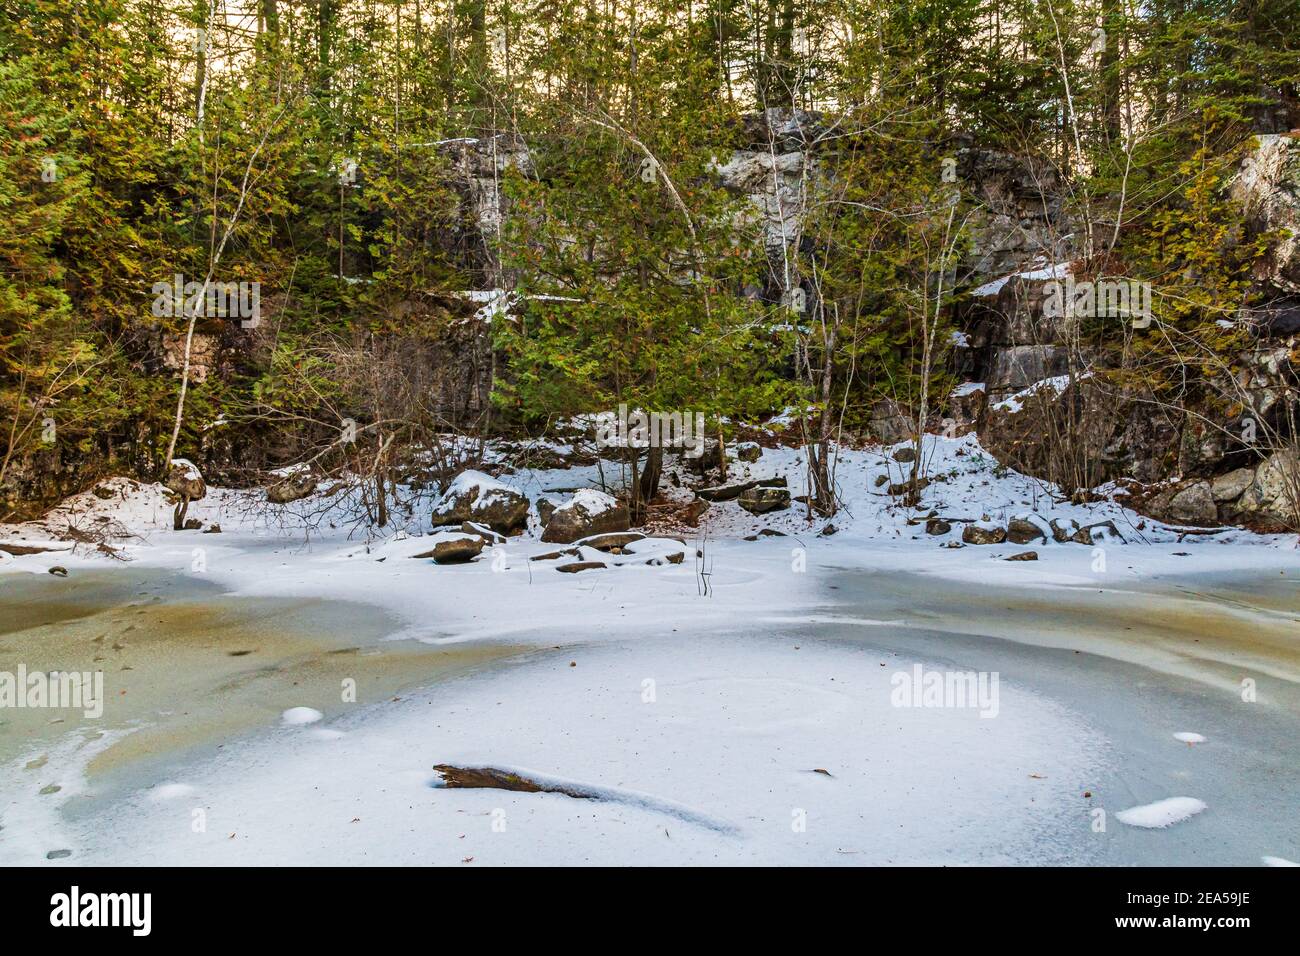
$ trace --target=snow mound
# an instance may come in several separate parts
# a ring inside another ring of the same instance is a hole
[[[1127,825],[1142,828],[1165,828],[1188,819],[1207,809],[1207,804],[1199,799],[1188,797],[1172,797],[1152,803],[1135,807],[1116,813],[1116,818]]]
[[[1192,732],[1177,732],[1173,734],[1175,739],[1188,744],[1198,744],[1206,742],[1206,738],[1200,734]]]
[[[313,723],[323,719],[323,714],[314,708],[299,706],[284,711],[282,715],[282,722],[287,726],[299,726]]]

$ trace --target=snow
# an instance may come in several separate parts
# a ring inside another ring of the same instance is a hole
[[[1198,744],[1206,742],[1206,738],[1200,734],[1192,732],[1177,732],[1173,734],[1174,738],[1189,745]]]
[[[179,469],[182,473],[182,477],[186,480],[190,481],[201,480],[202,476],[198,468],[190,460],[182,458],[172,458],[170,464],[173,470]]]
[[[363,861],[369,864],[517,864],[521,863],[678,865],[726,862],[754,864],[1019,863],[1044,860],[1042,847],[1078,821],[1078,789],[1091,773],[1101,739],[1071,715],[1038,696],[1004,685],[1002,717],[990,722],[973,710],[897,708],[891,705],[890,674],[914,662],[850,648],[736,636],[706,640],[684,635],[654,647],[634,638],[565,649],[492,674],[475,675],[338,722],[345,735],[327,743],[305,737],[245,741],[189,776],[207,812],[207,832],[174,839],[176,825],[188,806],[169,814],[135,798],[119,808],[110,828],[92,816],[71,834],[81,862],[218,864]],[[584,791],[596,798],[443,787],[433,765],[503,767]]]
[[[1071,274],[1071,266],[1069,262],[1063,262],[1027,271],[1016,273],[993,280],[973,290],[970,294],[975,297],[993,297],[998,295],[1008,282],[1014,279],[1031,280],[1042,280],[1063,278]]]
[[[986,387],[986,383],[980,382],[966,382],[957,386],[952,392],[952,396],[957,398],[966,397],[978,391],[985,391]]]
[[[439,501],[434,505],[432,513],[435,519],[450,512],[457,501],[467,496],[472,502],[485,506],[501,498],[516,495],[519,491],[507,484],[480,471],[470,469],[462,472],[450,482]]]
[[[316,709],[304,706],[300,706],[285,710],[282,715],[282,723],[287,726],[298,726],[317,722],[323,719],[323,714]]]
[[[1295,862],[1281,857],[1265,855],[1261,857],[1261,861],[1265,866],[1274,867],[1300,867],[1300,863]]]
[[[1041,380],[999,402],[995,403],[992,407],[997,410],[1006,411],[1013,414],[1021,411],[1025,401],[1041,392],[1049,391],[1058,396],[1071,382],[1071,375],[1062,375]],[[1089,377],[1086,373],[1078,378]]]
[[[317,494],[271,512],[259,492],[214,488],[189,513],[224,528],[220,536],[171,531],[172,507],[163,486],[115,478],[68,500],[37,524],[0,526],[0,536],[22,542],[57,539],[69,522],[119,521],[132,536],[119,542],[126,566],[86,548],[17,557],[0,566],[0,580],[64,565],[71,577],[123,567],[203,576],[232,597],[348,601],[374,607],[394,621],[386,639],[437,647],[509,646],[518,656],[392,699],[348,705],[295,692],[272,702],[267,727],[228,742],[211,756],[162,769],[104,812],[61,812],[68,800],[95,789],[86,766],[134,727],[50,751],[50,777],[65,788],[53,797],[9,789],[24,778],[0,767],[0,802],[9,843],[0,845],[0,861],[37,862],[54,846],[76,846],[76,863],[242,862],[494,863],[1045,863],[1067,853],[1060,841],[1080,821],[1080,793],[1093,786],[1108,743],[1086,716],[1003,677],[998,719],[982,721],[977,710],[892,707],[890,676],[915,666],[980,670],[976,662],[876,649],[874,634],[923,633],[938,625],[933,610],[855,618],[828,608],[826,583],[849,570],[910,574],[936,592],[952,586],[1069,595],[1092,591],[1120,601],[1143,581],[1177,573],[1285,569],[1295,563],[1295,538],[1236,531],[1192,538],[1125,508],[1122,496],[1076,505],[1051,485],[1000,467],[974,436],[924,436],[920,460],[931,481],[915,507],[905,507],[874,480],[900,481],[913,467],[892,460],[896,447],[841,448],[834,474],[842,504],[833,538],[817,535],[827,522],[799,507],[755,517],[732,501],[713,504],[696,529],[656,529],[615,556],[584,548],[581,556],[610,566],[572,575],[530,558],[557,548],[539,541],[535,528],[462,565],[398,560],[444,540],[428,504],[402,493],[386,529],[366,533],[348,519],[349,494]],[[1123,537],[1097,546],[1037,542],[1038,563],[1005,562],[1021,546],[960,546],[961,521],[943,536],[924,533],[929,512],[993,526],[1020,515],[1036,523],[1113,521]],[[446,492],[514,490],[535,501],[558,488],[579,488],[571,499],[598,510],[614,504],[592,464],[570,469],[520,469],[502,480],[477,470],[460,474]],[[515,767],[589,791],[596,799],[436,787],[434,763]],[[1235,690],[1236,679],[1191,672],[1186,649],[1094,637],[1088,651]],[[733,463],[732,482],[785,476],[793,494],[803,493],[805,460],[798,447],[765,448],[758,463]],[[1184,796],[1120,812],[1121,821],[1137,827],[1166,827],[1205,808]],[[859,629],[862,642],[791,636],[821,624]],[[1073,646],[1061,634],[1015,633],[1008,622],[1006,639],[1050,647]],[[206,807],[210,831],[177,841],[194,805]],[[691,496],[666,478],[686,469],[668,453],[664,490],[682,504]],[[620,466],[605,461],[602,476],[617,488]],[[1252,849],[1290,852],[1285,839]],[[765,527],[786,535],[742,540]],[[506,829],[491,829],[498,809]]]
[[[557,507],[556,511],[572,511],[580,508],[589,515],[601,514],[617,507],[617,501],[613,496],[595,489],[581,488],[575,492],[570,500]]]
[[[1153,829],[1165,828],[1189,819],[1207,809],[1207,805],[1199,799],[1188,797],[1171,797],[1152,803],[1117,812],[1115,816],[1121,822],[1134,827]]]

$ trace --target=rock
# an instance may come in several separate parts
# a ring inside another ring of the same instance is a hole
[[[1181,489],[1170,498],[1166,511],[1173,520],[1181,523],[1204,526],[1217,523],[1217,507],[1212,496],[1210,483],[1202,481],[1191,484]]]
[[[318,483],[308,467],[301,466],[283,470],[281,479],[267,488],[266,497],[269,502],[277,504],[285,504],[305,498],[315,492]]]
[[[183,526],[183,530],[200,530],[202,527],[202,521],[196,518],[185,519]]]
[[[1229,502],[1238,499],[1255,480],[1255,470],[1243,467],[1219,476],[1211,483],[1211,496],[1215,502]]]
[[[47,852],[46,857],[47,860],[51,860],[64,859],[70,857],[73,852],[69,849],[58,849]]]
[[[1006,539],[1006,530],[999,526],[982,522],[970,522],[963,528],[962,541],[967,544],[978,545],[990,545],[1003,543]]]
[[[1268,253],[1256,267],[1256,277],[1277,288],[1294,290],[1300,283],[1300,193],[1295,186],[1300,180],[1300,140],[1286,133],[1255,136],[1252,150],[1245,155],[1230,187],[1230,196],[1239,205],[1253,233],[1274,233],[1276,237]]]
[[[719,486],[700,488],[696,490],[697,497],[708,502],[719,502],[737,499],[745,492],[756,487],[786,487],[786,479],[782,476],[776,478],[758,479]]]
[[[484,540],[488,543],[494,544],[503,543],[507,540],[505,536],[497,533],[490,528],[484,525],[469,521],[464,521],[461,526],[461,531],[467,534],[476,535]]]
[[[172,459],[165,484],[169,490],[181,497],[192,501],[202,499],[206,494],[206,486],[200,473],[196,466],[186,459]]]
[[[756,442],[739,442],[733,448],[734,457],[741,462],[753,463],[759,461],[762,453],[762,448]]]
[[[916,453],[914,447],[910,446],[905,446],[892,453],[891,457],[893,461],[902,464],[910,463],[916,461]]]
[[[540,523],[543,528],[549,523],[551,516],[559,503],[548,497],[540,497],[537,502],[537,511]]]
[[[788,508],[791,502],[790,493],[786,488],[759,486],[747,490],[738,497],[738,504],[745,510],[755,515]]]
[[[541,538],[543,542],[570,543],[597,534],[629,530],[630,517],[627,507],[609,495],[593,489],[582,489],[575,493],[573,498],[555,509],[546,525]]]
[[[484,525],[501,534],[509,535],[521,532],[526,528],[529,509],[529,499],[517,490],[479,471],[467,470],[458,475],[451,483],[433,508],[432,517],[435,523],[461,523],[469,521]]]
[[[1016,544],[1027,544],[1037,540],[1047,543],[1047,531],[1039,519],[1035,520],[1038,516],[1022,516],[1013,517],[1007,525],[1007,539]]]
[[[1108,520],[1079,528],[1071,538],[1073,542],[1091,546],[1115,538],[1120,543],[1124,543],[1124,538],[1119,533],[1112,521]]]
[[[992,361],[987,384],[990,392],[1020,391],[1041,381],[1065,374],[1068,367],[1068,349],[1063,346],[1051,345],[1018,345],[995,350]]]
[[[1010,561],[1038,561],[1038,552],[1029,550],[1006,557],[1005,560]]]
[[[915,430],[915,421],[906,414],[902,406],[891,399],[884,399],[874,403],[870,411],[871,416],[867,428],[869,434],[884,444],[891,445],[912,437]]]
[[[935,517],[927,520],[925,524],[925,530],[928,535],[941,535],[949,533],[952,527],[949,522],[941,518]]]
[[[873,483],[874,487],[879,488],[888,483],[889,483],[889,478],[888,474],[878,474]]]
[[[565,556],[580,557],[581,553],[576,547],[569,549],[562,549],[537,555],[530,558],[531,561],[541,561],[556,560]]]
[[[92,489],[92,493],[98,498],[102,500],[109,500],[117,496],[117,492],[109,485],[105,484],[101,484]]]
[[[634,561],[620,561],[615,563],[620,564],[638,563],[653,566],[661,566],[665,564],[682,564],[686,555],[686,545],[679,540],[671,538],[648,537],[628,543],[624,553],[633,557]]]
[[[836,534],[838,530],[833,523],[829,523],[823,527],[819,533],[819,536],[828,537]]]
[[[1228,451],[1226,437],[1222,428],[1214,427],[1199,419],[1189,415],[1180,435],[1177,464],[1178,472],[1187,477],[1211,475],[1224,458]]]
[[[1292,454],[1284,450],[1276,453],[1258,466],[1252,483],[1242,495],[1239,501],[1241,511],[1249,515],[1257,515],[1287,524],[1295,523],[1299,517],[1296,497],[1300,497],[1300,461]]]
[[[204,529],[203,533],[208,534],[218,534],[222,533],[222,529],[220,525],[214,522],[215,523],[210,524],[208,528]]]
[[[896,496],[906,494],[911,490],[912,485],[910,479],[890,484],[889,489],[889,494]],[[928,487],[931,482],[929,478],[921,478],[917,483],[917,488],[918,492],[923,490]]]
[[[606,568],[606,564],[599,561],[579,561],[557,566],[557,570],[564,573],[577,573],[585,570]]]
[[[623,549],[628,545],[646,538],[645,534],[635,531],[626,531],[597,534],[587,537],[575,542],[578,547],[589,547],[597,551],[608,552],[615,549]]]
[[[50,567],[47,573],[65,578],[68,574],[67,568],[56,565]]]
[[[709,510],[710,505],[707,500],[700,498],[696,498],[683,508],[679,514],[680,520],[687,525],[694,527],[702,516]]]
[[[432,549],[413,556],[417,558],[427,559],[431,558],[436,563],[441,564],[464,563],[472,560],[480,554],[485,544],[485,539],[475,534],[467,534],[460,532],[440,532],[429,537],[434,544]]]
[[[1067,543],[1073,540],[1075,535],[1079,532],[1079,524],[1072,518],[1061,519],[1052,518],[1049,523],[1053,539],[1058,543]]]

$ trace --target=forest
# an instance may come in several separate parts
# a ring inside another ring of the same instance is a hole
[[[182,455],[229,485],[253,485],[286,465],[357,477],[375,488],[377,520],[399,482],[446,481],[446,436],[524,440],[560,435],[615,407],[703,412],[725,455],[738,430],[782,416],[806,450],[809,501],[824,515],[836,511],[835,449],[842,443],[976,429],[1002,460],[1080,494],[1106,480],[1216,475],[1294,454],[1297,188],[1298,12],[1292,0],[919,0],[905,5],[884,0],[307,0],[0,0],[0,493],[7,516],[25,516],[112,473],[157,480]],[[1044,328],[1043,283],[1062,270],[1085,284],[1119,279],[1148,295],[1138,321],[1095,307]],[[954,400],[954,387],[976,377],[994,400],[1040,380],[1067,384],[1035,393],[1036,414],[1008,423]],[[662,454],[625,448],[632,512],[657,495]],[[1251,160],[1283,170],[1264,196],[1237,196]]]

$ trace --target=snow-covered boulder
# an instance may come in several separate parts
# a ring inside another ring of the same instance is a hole
[[[525,495],[495,478],[476,470],[468,470],[457,475],[431,510],[434,525],[458,523],[469,521],[484,525],[501,534],[516,534],[526,529],[530,501]]]
[[[272,473],[279,479],[268,487],[266,494],[269,502],[279,504],[287,503],[308,497],[316,490],[317,482],[311,471],[310,467],[304,464],[281,469]]]
[[[1007,524],[1007,539],[1016,544],[1027,544],[1040,540],[1045,544],[1051,531],[1047,523],[1035,514],[1024,514],[1013,517]]]
[[[166,488],[181,497],[190,501],[202,499],[206,494],[206,486],[199,470],[193,463],[186,459],[178,458],[171,460],[169,470],[164,484]]]
[[[999,525],[987,521],[969,522],[964,528],[962,535],[962,541],[967,544],[974,545],[985,545],[1000,544],[1006,541],[1007,534],[1005,529]]]
[[[1051,518],[1050,525],[1053,540],[1059,543],[1071,542],[1080,530],[1077,520],[1066,518]]]
[[[430,536],[427,540],[433,543],[433,548],[413,556],[417,558],[430,558],[439,564],[462,563],[472,560],[480,554],[486,542],[480,535],[454,532],[440,532]]]
[[[627,507],[606,493],[593,489],[579,489],[569,501],[555,508],[543,531],[542,540],[546,542],[569,543],[598,534],[629,530],[630,517]]]

